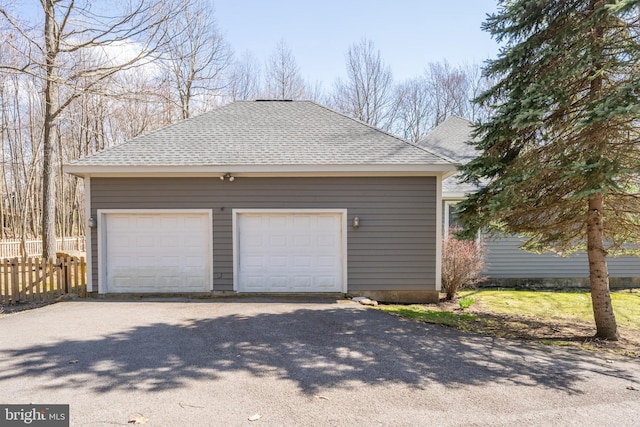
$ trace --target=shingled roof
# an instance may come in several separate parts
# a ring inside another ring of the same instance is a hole
[[[262,166],[275,167],[291,165],[313,167],[331,165],[377,165],[381,166],[404,165],[430,165],[434,171],[449,171],[453,169],[451,163],[444,157],[373,127],[310,101],[239,101],[137,138],[125,143],[68,164],[66,168],[68,172],[83,175],[102,168],[144,167],[199,167]]]
[[[428,150],[451,159],[459,163],[465,163],[476,157],[480,153],[474,148],[466,143],[472,139],[471,134],[473,127],[472,122],[462,118],[454,116],[450,116],[431,131],[418,145]]]
[[[466,144],[473,139],[471,135],[473,128],[472,122],[462,118],[454,116],[450,116],[430,132],[418,145],[430,151],[451,159],[457,163],[464,164],[476,157],[479,153],[473,146]],[[460,174],[458,173],[443,181],[443,196],[448,197],[462,197],[467,194],[477,191],[478,187],[472,184],[460,182]]]

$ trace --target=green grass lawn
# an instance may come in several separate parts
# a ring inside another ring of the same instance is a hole
[[[595,328],[590,296],[589,292],[518,291],[514,290],[474,290],[460,292],[458,302],[421,305],[381,305],[378,309],[412,320],[449,326],[457,329],[491,335],[532,340],[555,345],[575,345],[594,350],[601,349],[640,358],[640,290],[612,292],[611,296],[618,327],[623,336],[619,342],[606,344],[590,343],[584,337],[595,333]],[[459,301],[473,299],[473,304],[467,309],[461,311]]]
[[[472,297],[477,304],[496,313],[511,314],[533,317],[537,319],[556,319],[573,320],[583,322],[593,322],[593,314],[590,294],[586,292],[523,291],[515,290],[475,290],[461,292],[459,297]],[[620,291],[611,293],[613,308],[619,326],[635,329],[640,329],[640,290]]]

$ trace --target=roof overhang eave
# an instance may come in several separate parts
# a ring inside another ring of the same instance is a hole
[[[146,177],[160,176],[175,177],[197,177],[218,176],[231,173],[237,176],[255,177],[300,176],[433,176],[440,175],[444,178],[454,175],[457,170],[455,164],[396,164],[374,165],[284,165],[223,165],[207,166],[191,165],[169,166],[146,166],[124,165],[108,166],[68,164],[64,166],[64,171],[69,174],[81,177],[91,176],[96,177]]]

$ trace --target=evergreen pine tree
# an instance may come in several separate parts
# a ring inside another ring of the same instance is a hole
[[[466,226],[465,233],[469,237],[481,228],[526,236],[525,249],[534,250],[552,249],[566,253],[582,249],[587,251],[592,302],[597,331],[596,338],[618,340],[617,326],[611,303],[606,258],[608,254],[629,252],[640,238],[640,0],[505,0],[500,2],[498,13],[489,16],[483,26],[503,47],[497,58],[488,62],[484,72],[498,82],[475,101],[481,105],[493,107],[493,117],[475,127],[479,156],[462,168],[465,181],[487,184],[462,204],[461,218]]]

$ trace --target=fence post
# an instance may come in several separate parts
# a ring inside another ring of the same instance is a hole
[[[71,260],[69,257],[66,257],[62,258],[62,268],[64,269],[62,274],[64,274],[64,293],[67,294],[71,293],[71,285],[72,287],[71,278]]]
[[[88,280],[87,275],[86,261],[84,257],[80,257],[81,283],[80,281],[81,289],[81,295],[82,297],[86,297],[87,285]]]
[[[19,262],[19,258],[14,258],[11,260],[12,272],[11,270],[12,292],[12,296],[13,304],[15,304],[19,301],[20,297],[19,282],[19,274],[18,270]]]
[[[22,258],[21,263],[20,269],[21,287],[21,300],[24,299],[24,301],[29,301],[31,296],[29,290],[27,280],[27,258]]]
[[[73,293],[77,295],[79,295],[78,279],[78,259],[74,257],[75,258],[71,258],[70,262],[71,262],[70,266],[71,270],[71,288]]]
[[[10,267],[9,260],[5,258],[2,261],[3,270],[2,273],[2,278],[4,279],[3,288],[3,298],[0,299],[4,304],[10,304],[10,288],[9,271]]]
[[[56,259],[56,266],[58,270],[58,287],[60,291],[63,295],[67,293],[67,271],[66,267],[65,258],[61,257]]]
[[[44,264],[43,259],[37,257],[34,258],[35,278],[35,283],[38,289],[38,292],[40,297],[40,301],[47,300],[47,291],[45,273],[46,275],[46,269],[43,264]]]

